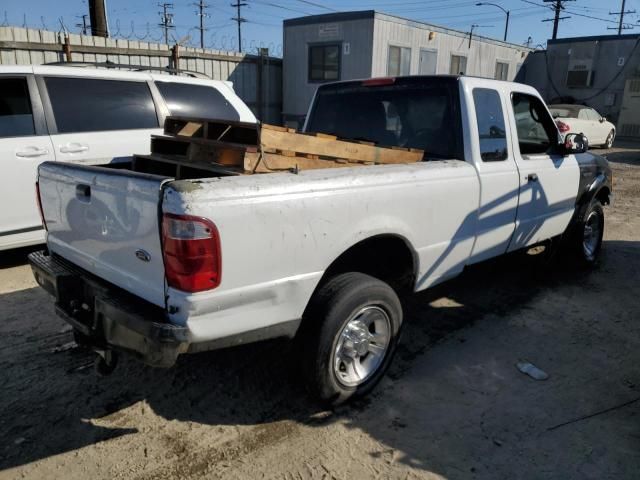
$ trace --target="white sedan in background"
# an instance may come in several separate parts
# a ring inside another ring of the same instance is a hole
[[[555,120],[561,134],[574,133],[583,133],[587,138],[590,146],[600,146],[606,148],[611,148],[615,138],[616,131],[614,125],[592,108],[584,105],[564,104],[557,104],[553,105],[549,105],[549,109]]]

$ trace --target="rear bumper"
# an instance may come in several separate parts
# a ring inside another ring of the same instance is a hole
[[[131,353],[148,365],[160,367],[170,367],[174,365],[178,355],[188,351],[190,343],[189,328],[172,324],[167,322],[164,310],[99,279],[59,257],[47,255],[43,250],[29,255],[29,260],[37,283],[56,299],[55,305],[56,313],[76,330],[95,350],[114,349]]]

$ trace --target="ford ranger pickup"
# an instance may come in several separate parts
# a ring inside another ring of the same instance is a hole
[[[36,281],[54,297],[56,313],[73,326],[77,340],[97,350],[103,371],[113,366],[116,352],[126,352],[153,366],[171,367],[179,355],[279,337],[296,337],[307,384],[316,398],[335,405],[370,391],[384,374],[396,349],[403,318],[400,293],[420,291],[458,275],[469,265],[559,238],[578,263],[593,265],[603,244],[604,206],[612,197],[612,175],[606,159],[587,151],[587,139],[580,132],[562,136],[538,91],[527,85],[463,76],[416,76],[337,82],[318,87],[303,130],[424,151],[424,159],[418,163],[317,169],[234,176],[219,174],[178,180],[159,171],[138,172],[123,166],[86,166],[47,161],[40,166],[37,187],[48,249],[30,255]]]

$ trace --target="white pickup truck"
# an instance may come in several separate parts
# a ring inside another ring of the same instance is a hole
[[[115,351],[131,352],[149,365],[173,366],[178,355],[284,336],[301,340],[300,362],[313,395],[333,405],[369,391],[385,373],[396,347],[403,318],[399,292],[422,290],[461,273],[466,266],[561,236],[577,260],[587,265],[595,261],[601,246],[604,223],[603,205],[610,202],[612,185],[611,172],[606,159],[586,152],[586,142],[580,133],[562,137],[539,94],[527,85],[460,76],[417,76],[341,82],[320,86],[311,106],[304,130],[389,145],[424,149],[424,162],[340,168],[178,180],[151,172],[47,162],[40,166],[38,184],[43,221],[48,232],[47,251],[31,254],[30,260],[37,282],[55,297],[56,312],[74,327],[77,339],[96,349],[102,371],[112,368]]]

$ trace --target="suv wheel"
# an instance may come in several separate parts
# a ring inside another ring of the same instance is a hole
[[[402,320],[402,308],[397,295],[389,285],[373,277],[360,273],[345,273],[330,279],[314,296],[304,318],[303,342],[305,379],[310,392],[321,401],[335,406],[357,396],[361,396],[371,391],[387,370],[396,348]]]

